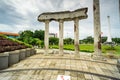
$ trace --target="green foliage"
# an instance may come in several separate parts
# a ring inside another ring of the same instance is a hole
[[[2,34],[0,34],[1,37],[6,38],[8,37]]]
[[[45,47],[44,46],[44,41],[42,41],[41,44],[41,48]]]
[[[8,38],[7,36],[7,39],[18,43],[26,46],[30,48],[33,46],[31,45],[26,43],[18,40],[14,38]]]
[[[29,30],[25,30],[27,31],[19,32],[20,36],[20,38],[18,39],[23,40],[27,38],[32,37],[33,37],[33,32]]]
[[[102,43],[106,42],[107,38],[108,37],[101,37],[102,41],[101,39]]]
[[[58,45],[59,41],[59,39],[54,37],[50,37],[49,40],[49,44],[52,45]]]
[[[112,53],[120,56],[120,46],[110,47],[112,46],[106,45],[102,45],[102,53],[106,54],[108,52],[112,52]],[[83,52],[92,52],[90,53],[94,52],[94,45],[92,44],[80,44],[80,51]],[[64,49],[67,50],[74,50],[74,45],[64,45]],[[52,48],[58,49],[59,47],[57,45],[53,45]]]
[[[24,45],[30,48],[32,47],[32,46],[24,42],[18,40],[14,38],[10,38],[4,35],[2,35],[0,33],[0,36],[2,36],[2,37],[14,42],[16,42],[20,44]]]
[[[94,51],[93,46],[92,44],[85,44],[87,45],[83,44],[81,45],[80,46],[80,51],[85,52],[93,52]],[[66,50],[70,50],[74,51],[74,45],[64,45],[64,49]],[[58,49],[59,47],[57,45],[53,45],[52,48]]]
[[[75,41],[71,38],[67,38],[65,39],[64,40],[64,44],[73,44],[74,42]]]
[[[42,41],[37,38],[33,38],[31,42],[32,45],[41,46]]]
[[[35,30],[35,31],[33,35],[34,38],[37,38],[41,40],[44,40],[44,31],[42,30]]]
[[[94,52],[94,49],[93,44],[80,44],[80,51],[85,52]]]
[[[113,42],[114,42],[118,44],[120,44],[120,38],[112,38]]]
[[[27,31],[20,32],[20,37],[17,39],[24,42],[28,44],[30,44],[34,46],[44,47],[42,46],[44,45],[42,40],[44,39],[44,31],[42,30],[37,30],[34,32],[33,32],[29,30],[25,30]]]
[[[80,40],[80,43],[82,44],[86,43],[84,44],[93,44],[94,40],[92,36],[88,36],[88,37],[82,40]]]
[[[88,44],[93,44],[94,42],[94,38],[92,36],[88,36],[88,37],[82,40],[80,40],[80,44],[85,44],[83,43]],[[120,38],[112,38],[112,41],[118,44],[120,44]],[[101,37],[101,41],[103,41],[100,43],[103,43],[107,41],[107,37]]]

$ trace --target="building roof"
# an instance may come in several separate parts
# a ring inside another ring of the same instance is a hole
[[[19,34],[17,33],[5,32],[0,32],[0,34],[6,35],[9,36],[19,36]]]

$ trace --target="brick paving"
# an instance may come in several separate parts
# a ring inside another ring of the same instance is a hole
[[[37,54],[33,56],[29,57],[24,60],[20,61],[19,63],[15,64],[10,67],[4,70],[8,71],[10,72],[4,72],[0,73],[0,80],[57,80],[57,76],[59,75],[63,75],[70,76],[71,80],[114,80],[120,79],[120,75],[118,70],[115,64],[116,64],[116,60],[114,59],[107,59],[107,61],[96,61],[91,59],[90,54],[83,54],[81,53],[79,58],[77,58],[72,54],[65,54],[62,56],[61,56],[57,54],[51,54],[47,55],[41,54]]]

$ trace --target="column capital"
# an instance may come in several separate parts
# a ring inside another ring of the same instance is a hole
[[[45,20],[45,23],[49,23],[51,21],[49,20]]]
[[[79,18],[74,18],[73,20],[75,21],[79,21]]]
[[[65,20],[62,19],[58,20],[58,22],[63,23],[64,21]]]

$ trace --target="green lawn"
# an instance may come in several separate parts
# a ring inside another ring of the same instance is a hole
[[[108,45],[102,45],[102,53],[104,53],[104,54],[112,52],[113,54],[118,55],[120,56],[120,46],[116,46],[112,48]],[[94,52],[94,45],[92,44],[80,44],[80,51],[85,52],[92,52],[90,53]],[[67,50],[74,50],[74,45],[64,45],[64,49]],[[54,46],[49,46],[56,49],[60,48],[59,47],[58,45],[52,45]]]

